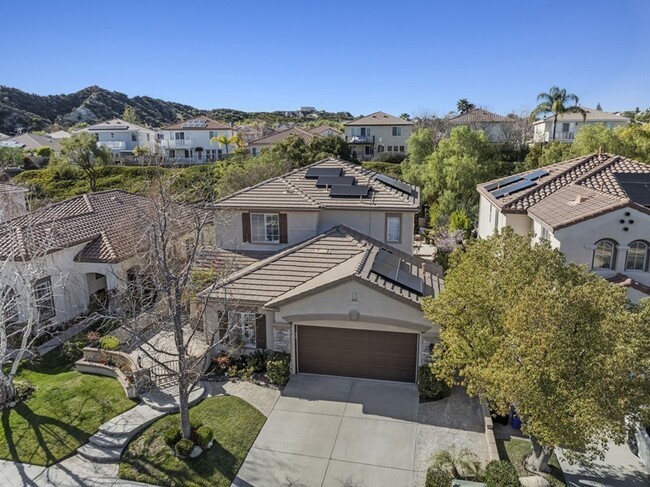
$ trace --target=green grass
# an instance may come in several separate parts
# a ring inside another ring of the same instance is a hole
[[[515,467],[520,477],[534,475],[525,469],[524,464],[525,459],[531,454],[531,442],[519,439],[512,439],[510,440],[497,440],[497,445],[501,458],[509,460]],[[565,480],[557,458],[554,453],[549,463],[551,470],[550,474],[541,474],[553,487],[566,487]]]
[[[179,418],[177,414],[160,419],[132,440],[122,458],[119,473],[120,478],[168,486],[230,486],[265,421],[265,417],[256,409],[241,399],[229,396],[208,398],[191,409],[190,414],[192,422],[200,422],[212,428],[215,434],[215,445],[196,459],[180,459],[173,456],[163,439],[164,432],[173,427],[179,427]]]
[[[134,406],[134,402],[126,398],[123,388],[115,379],[78,373],[70,370],[71,364],[63,361],[57,351],[52,351],[41,363],[22,365],[16,378],[29,380],[36,389],[27,400],[18,404],[15,408],[6,408],[1,411],[0,434],[0,458],[10,460],[40,465],[50,465],[70,455],[93,435],[103,423]]]

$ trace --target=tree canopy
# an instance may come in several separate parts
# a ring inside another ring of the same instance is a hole
[[[423,308],[426,316],[441,327],[440,342],[434,351],[436,374],[450,384],[461,383],[470,395],[485,397],[493,409],[504,415],[514,405],[523,422],[523,431],[532,436],[534,451],[528,461],[532,468],[544,470],[555,446],[570,449],[577,458],[589,460],[600,455],[610,438],[622,443],[627,438],[626,418],[638,417],[650,401],[650,301],[633,307],[628,301],[624,288],[611,284],[580,266],[566,263],[562,253],[547,242],[531,245],[530,237],[518,236],[508,227],[490,239],[470,242],[465,251],[452,254],[443,292],[436,299],[425,298]]]
[[[552,86],[549,91],[538,94],[537,99],[538,104],[533,110],[530,115],[531,119],[535,119],[537,116],[550,114],[554,117],[551,141],[555,139],[557,120],[558,116],[567,113],[579,113],[586,117],[586,111],[578,106],[579,100],[578,96],[572,93],[567,93],[566,89],[562,89],[556,86]]]
[[[97,140],[94,134],[87,132],[79,132],[66,139],[61,139],[61,154],[69,163],[79,168],[85,174],[89,181],[90,191],[94,192],[97,188],[97,179],[107,165],[111,163],[112,159],[111,151],[105,148],[97,146]]]

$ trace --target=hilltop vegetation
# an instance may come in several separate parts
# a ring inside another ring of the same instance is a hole
[[[304,122],[305,118],[294,112],[247,112],[231,109],[202,110],[186,105],[145,96],[130,97],[123,93],[107,90],[97,86],[88,87],[74,93],[42,96],[28,93],[15,88],[0,86],[0,133],[13,134],[21,128],[23,132],[43,130],[54,124],[64,127],[69,127],[80,122],[92,123],[122,116],[126,107],[132,107],[141,123],[153,127],[160,127],[184,119],[202,115],[227,123],[238,123],[255,120],[260,120],[272,124],[279,123]],[[319,110],[311,120],[319,119],[337,122],[352,119],[351,114],[346,112],[331,113]]]

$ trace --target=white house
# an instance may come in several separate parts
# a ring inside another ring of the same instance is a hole
[[[507,225],[523,236],[532,231],[538,239],[546,239],[563,252],[568,261],[586,265],[600,276],[627,287],[630,300],[637,301],[650,295],[650,165],[611,154],[592,154],[479,185],[480,200],[478,234],[483,239]]]
[[[225,136],[229,139],[236,134],[236,130],[231,126],[215,121],[204,116],[200,116],[195,118],[170,125],[162,129],[162,148],[166,159],[175,160],[180,162],[201,163],[212,162],[232,152],[237,147],[234,145],[224,145],[209,142],[214,137]]]
[[[449,118],[449,123],[453,126],[468,126],[473,130],[480,130],[484,131],[489,140],[496,143],[508,142],[511,137],[512,127],[514,123],[513,119],[479,108],[472,108],[466,112],[453,117]]]
[[[81,131],[88,131],[96,136],[98,146],[110,149],[115,157],[131,156],[133,150],[137,147],[143,147],[148,149],[151,154],[157,154],[157,140],[155,132],[151,129],[147,128],[119,119],[113,119],[86,127]]]
[[[352,152],[356,154],[359,159],[372,159],[375,155],[385,152],[401,153],[405,154],[407,150],[407,141],[413,131],[414,123],[383,112],[376,112],[349,122],[344,123],[345,139],[349,144]]]
[[[438,295],[442,285],[442,269],[413,255],[413,222],[420,205],[418,188],[344,161],[329,158],[238,192],[216,203],[215,228],[219,228],[218,244],[233,253],[247,257],[241,266],[216,286],[206,289],[201,295],[207,299],[204,317],[204,327],[209,340],[214,336],[227,341],[235,329],[241,329],[237,336],[246,354],[260,348],[291,353],[292,373],[312,373],[409,382],[417,381],[417,367],[429,361],[432,343],[437,340],[439,328],[422,315],[421,297]]]
[[[554,118],[552,115],[533,123],[533,138],[534,142],[548,142],[554,140],[571,143],[574,140],[577,133],[582,126],[590,124],[602,124],[611,129],[629,124],[630,119],[617,114],[605,112],[593,109],[582,107],[586,113],[586,118],[580,113],[566,113],[558,116],[555,128],[555,136],[553,139]]]

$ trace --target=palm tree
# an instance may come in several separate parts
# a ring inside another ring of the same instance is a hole
[[[243,145],[243,141],[238,134],[233,135],[229,137],[225,134],[223,135],[215,136],[210,139],[210,144],[218,143],[220,147],[225,146],[226,156],[229,153],[228,148],[229,145],[236,145],[240,149]]]
[[[132,150],[132,154],[136,157],[142,157],[141,162],[144,163],[145,156],[149,155],[150,153],[149,149],[145,147],[140,146],[137,146]]]
[[[552,140],[555,140],[557,121],[558,116],[565,113],[581,113],[584,121],[587,114],[585,110],[578,106],[578,96],[556,86],[552,86],[548,93],[540,93],[537,97],[538,106],[531,112],[530,116],[532,120],[536,119],[538,115],[547,114],[553,114],[553,121]],[[573,105],[567,106],[568,102],[573,102]]]
[[[477,456],[471,451],[467,447],[457,451],[455,444],[449,449],[436,452],[433,456],[433,466],[436,468],[449,471],[455,479],[459,479],[463,477],[476,477],[480,470],[480,463]]]

